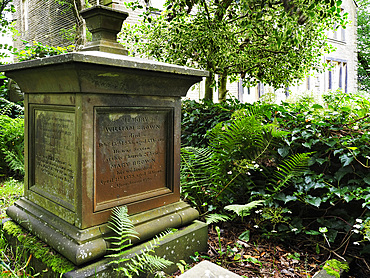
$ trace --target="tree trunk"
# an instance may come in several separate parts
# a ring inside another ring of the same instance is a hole
[[[227,83],[227,75],[228,74],[224,73],[219,76],[219,92],[218,99],[220,103],[226,101],[226,97],[227,91],[226,87]]]
[[[205,86],[205,91],[204,100],[213,100],[213,87],[211,87],[212,84],[214,80],[214,74],[210,73],[210,76],[208,77],[206,77]]]
[[[76,38],[75,43],[77,46],[81,46],[85,45],[86,41],[86,26],[85,22],[79,13],[81,10],[85,8],[85,0],[73,0],[71,1],[72,7],[72,11],[75,17],[76,21]]]

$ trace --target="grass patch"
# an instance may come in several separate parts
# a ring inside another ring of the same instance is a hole
[[[0,228],[0,258],[1,262],[0,275],[2,277],[42,277],[42,273],[30,275],[30,273],[34,273],[33,269],[29,266],[30,260],[32,256],[41,261],[50,269],[57,273],[64,273],[74,269],[74,265],[68,260],[64,258],[42,241],[28,232],[13,221],[6,221]],[[2,219],[7,217],[6,214],[6,209],[16,201],[23,195],[24,182],[10,178],[0,182],[0,214]],[[5,237],[5,233],[10,235],[17,239],[17,244],[9,244]]]
[[[0,216],[2,219],[6,217],[6,209],[10,206],[22,196],[23,196],[24,189],[24,185],[23,181],[19,181],[12,178],[2,181],[0,181]]]

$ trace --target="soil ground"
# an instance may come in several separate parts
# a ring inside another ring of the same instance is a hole
[[[219,265],[243,277],[253,278],[278,277],[290,277],[295,278],[302,277],[307,278],[311,277],[322,268],[326,260],[331,259],[336,259],[341,260],[335,254],[323,249],[318,254],[313,243],[302,236],[298,236],[292,239],[282,241],[277,238],[264,238],[256,231],[251,230],[250,239],[248,242],[239,239],[239,235],[245,231],[247,227],[243,224],[227,223],[220,223],[220,241],[215,226],[209,226],[208,252],[203,254],[196,254],[193,259],[194,263],[186,267],[190,268],[198,262],[206,259]],[[350,270],[346,275],[347,278],[370,278],[370,257],[357,257],[358,250],[347,248],[344,257],[351,261],[350,266]],[[220,243],[222,249],[220,252]]]

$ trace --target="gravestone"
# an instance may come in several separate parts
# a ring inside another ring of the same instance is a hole
[[[198,217],[198,212],[180,200],[179,170],[180,166],[180,129],[181,99],[192,85],[201,80],[207,74],[203,71],[158,62],[124,56],[126,51],[114,40],[128,14],[102,6],[98,6],[82,12],[92,33],[93,41],[82,51],[2,66],[0,70],[18,83],[25,95],[25,196],[7,210],[8,216],[35,234],[75,264],[81,265],[103,256],[107,253],[107,242],[103,239],[110,232],[107,226],[113,207],[125,205],[129,208],[130,217],[143,241],[168,228],[182,227],[191,223]]]
[[[188,270],[177,278],[191,278],[195,277],[200,278],[242,278],[242,277],[224,268],[209,261],[205,260],[197,264],[189,270]]]

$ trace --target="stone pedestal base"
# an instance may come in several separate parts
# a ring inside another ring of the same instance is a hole
[[[207,249],[208,227],[205,223],[198,221],[194,221],[193,223],[177,231],[173,234],[167,236],[160,242],[160,246],[155,249],[156,255],[163,257],[175,263],[164,272],[168,273],[172,273],[178,270],[176,263],[182,260],[189,261],[189,256],[193,256],[195,252],[205,252]],[[97,262],[64,274],[63,277],[68,278],[100,277],[125,277],[122,272],[121,276],[113,270],[113,266],[108,264],[111,259],[103,259]],[[147,242],[131,248],[130,253],[126,256],[132,257],[141,250],[149,243]]]
[[[175,263],[172,266],[165,270],[166,273],[170,274],[178,270],[176,263],[182,260],[189,262],[191,256],[196,252],[204,252],[207,250],[208,228],[206,224],[197,220],[192,223],[163,238],[159,245],[155,250],[156,255],[165,258]],[[42,272],[42,277],[47,278],[58,278],[62,277],[67,278],[107,277],[126,277],[121,273],[114,272],[113,265],[108,263],[113,259],[103,257],[99,260],[95,260],[93,263],[76,266],[74,270],[64,273],[61,277],[61,274],[52,271],[50,266],[46,265],[39,260],[33,257],[30,265],[38,272]],[[150,241],[132,247],[126,256],[129,258],[143,250]],[[12,244],[16,244],[17,238],[8,234],[5,235]]]
[[[15,205],[8,208],[7,214],[16,222],[38,237],[76,265],[81,265],[104,256],[107,252],[108,244],[104,238],[109,237],[111,232],[106,224],[96,226],[86,229],[79,229],[54,215],[37,205],[25,199],[21,199],[15,203]],[[198,212],[183,201],[175,203],[130,216],[130,219],[135,226],[135,230],[139,233],[140,240],[144,241],[154,237],[157,234],[169,228],[178,228],[189,224],[198,217]]]

